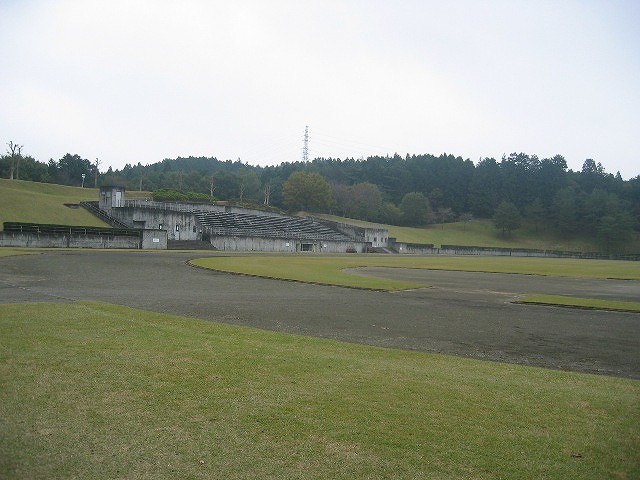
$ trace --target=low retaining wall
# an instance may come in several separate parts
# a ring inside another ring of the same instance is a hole
[[[396,252],[402,254],[438,254],[438,249],[434,248],[434,244],[422,244],[410,243],[391,241],[388,247]]]
[[[288,252],[305,251],[335,253],[341,253],[354,252],[361,253],[366,251],[367,244],[356,242],[344,242],[324,240],[291,239],[264,237],[236,236],[223,236],[213,235],[209,237],[209,241],[217,250],[238,251]]]
[[[549,250],[514,248],[482,247],[476,246],[442,245],[439,249],[432,244],[418,244],[398,242],[393,242],[390,247],[397,252],[403,254],[421,254],[425,255],[432,254],[450,255],[503,256],[530,257],[565,258],[596,259],[631,260],[636,261],[640,260],[640,254],[621,255],[605,254],[590,252],[576,252]]]
[[[0,232],[0,246],[15,247],[65,248],[107,248],[136,249],[140,248],[140,237],[97,235],[63,234]]]
[[[321,217],[316,217],[310,216],[311,219],[318,222],[326,225],[360,242],[371,244],[370,246],[374,248],[387,248],[392,240],[393,239],[388,237],[389,233],[387,227],[376,227],[372,226],[368,227],[362,227],[351,224],[337,222],[325,219]]]
[[[442,245],[438,253],[450,255],[479,255],[502,256],[533,257],[566,258],[591,259],[637,260],[640,260],[640,254],[621,255],[590,252],[577,252],[553,250],[549,250],[518,248],[508,248],[486,247],[447,245]]]
[[[142,239],[139,235],[131,236],[115,235],[77,234],[36,233],[26,232],[0,232],[0,247],[28,247],[51,248],[85,248],[108,249],[167,249],[167,236],[166,231],[152,230],[144,230],[142,234]]]

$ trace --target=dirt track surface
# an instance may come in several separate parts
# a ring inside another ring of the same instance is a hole
[[[430,283],[431,288],[392,293],[365,291],[239,276],[193,268],[185,264],[186,260],[207,255],[207,253],[54,251],[36,255],[0,258],[0,303],[89,300],[103,301],[152,311],[182,315],[213,321],[379,346],[465,356],[481,359],[620,376],[640,379],[640,314],[608,312],[513,304],[513,300],[524,294],[547,293],[637,301],[640,297],[640,281],[587,280],[521,275],[371,268],[358,273]]]

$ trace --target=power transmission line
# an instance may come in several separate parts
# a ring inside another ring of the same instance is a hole
[[[308,126],[305,126],[305,132],[304,137],[303,150],[302,161],[306,163],[307,161],[308,163],[308,143],[309,139],[308,130]]]

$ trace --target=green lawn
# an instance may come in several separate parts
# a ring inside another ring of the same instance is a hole
[[[31,250],[33,249],[26,249],[10,247],[1,247],[0,250],[0,257],[12,256],[32,254],[38,252]]]
[[[367,289],[390,290],[424,287],[425,285],[347,274],[342,269],[361,267],[382,267],[415,268],[505,273],[531,274],[574,277],[579,278],[610,278],[640,280],[640,262],[620,261],[513,257],[430,256],[366,255],[333,256],[284,255],[280,256],[256,255],[254,256],[232,256],[210,257],[191,260],[191,265],[223,271],[264,277]]]
[[[109,226],[83,208],[73,209],[64,206],[65,203],[78,203],[82,201],[98,201],[98,190],[91,188],[70,187],[58,185],[16,180],[0,179],[0,228],[3,222],[10,221],[52,224],[98,226],[104,227]]]
[[[633,312],[640,312],[640,302],[632,302],[613,300],[595,299],[591,299],[552,295],[534,295],[519,299],[519,303],[524,303],[573,307],[591,309]]]
[[[437,355],[391,350],[263,331],[141,311],[100,303],[0,304],[0,478],[294,478],[581,479],[640,478],[640,381],[540,369]]]
[[[190,260],[190,264],[195,266],[222,271],[271,278],[345,287],[378,290],[396,290],[425,287],[420,284],[348,274],[341,270],[347,268],[369,266],[382,266],[389,257],[332,257],[299,255],[279,256],[258,255],[254,256],[235,256],[209,257]]]

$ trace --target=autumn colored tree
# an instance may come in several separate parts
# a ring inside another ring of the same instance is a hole
[[[303,210],[317,212],[325,211],[331,206],[332,198],[332,192],[331,187],[322,175],[315,173],[308,173],[299,171],[293,173],[283,185],[283,195],[285,205],[291,210]]]

